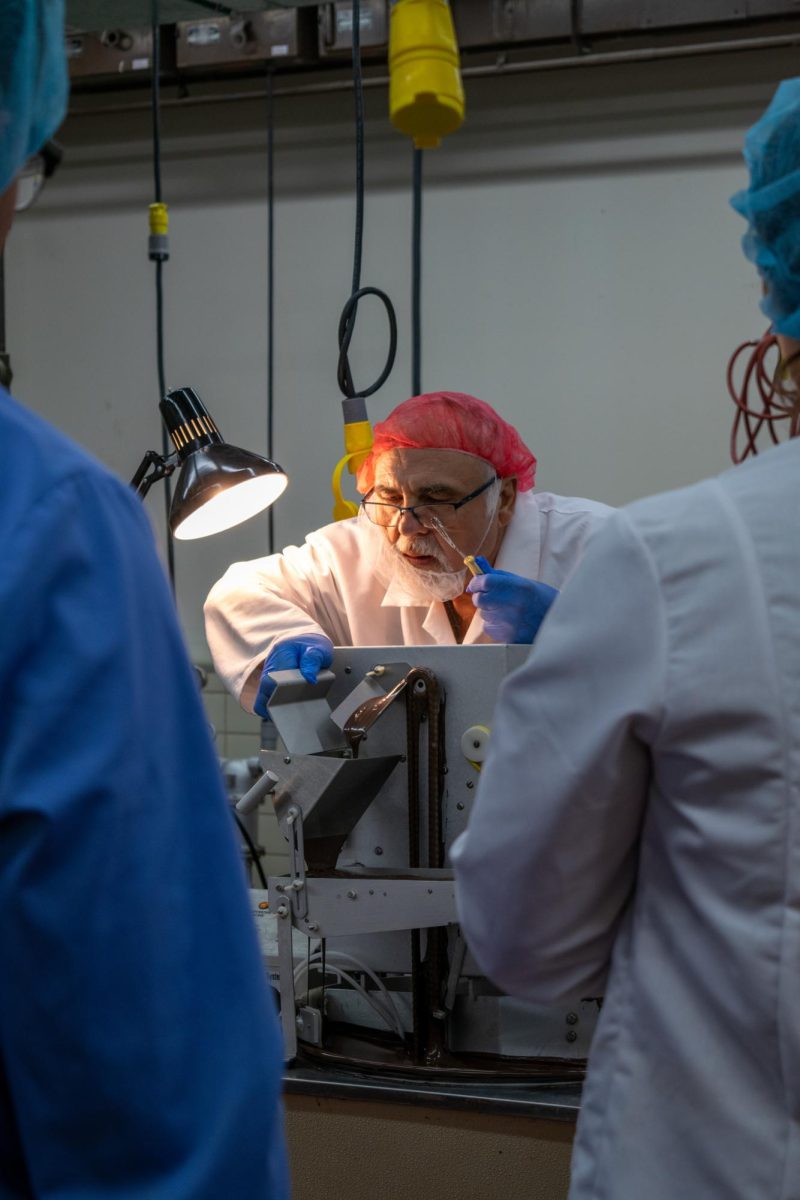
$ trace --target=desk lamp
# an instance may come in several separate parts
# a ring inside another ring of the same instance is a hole
[[[175,539],[188,540],[207,536],[239,524],[271,505],[285,490],[288,480],[281,467],[268,459],[226,443],[204,404],[192,387],[182,387],[167,393],[158,406],[175,449],[169,457],[148,450],[130,484],[143,498],[154,483],[181,468],[170,510],[169,524]]]

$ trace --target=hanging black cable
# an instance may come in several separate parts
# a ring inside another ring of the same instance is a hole
[[[154,199],[156,204],[162,204],[160,108],[160,37],[159,0],[151,0],[152,70],[152,85],[151,90],[154,185]],[[163,264],[166,258],[166,252],[155,256],[150,252],[155,264],[156,306],[157,371],[160,402],[167,393],[165,369],[163,294]],[[172,500],[171,480],[166,477],[164,494],[165,502],[167,558],[169,577],[173,592],[175,588],[174,544],[169,519]],[[164,458],[168,457],[172,449],[165,425],[160,421],[162,434],[162,451]]]
[[[360,0],[353,0],[351,20],[352,24],[352,53],[356,126],[356,223],[354,253],[353,275],[351,291],[356,292],[360,287],[362,255],[364,215],[364,127],[365,123],[360,34]]]
[[[267,257],[268,263],[267,298],[267,458],[274,462],[273,444],[274,436],[274,120],[273,73],[271,67],[267,71],[267,163],[268,173],[267,196]],[[273,554],[275,550],[274,507],[270,506],[268,510],[268,553]]]
[[[584,34],[582,26],[583,24],[583,0],[570,0],[571,38],[576,51],[580,54],[587,54],[591,52],[591,47]]]
[[[337,378],[340,389],[346,398],[367,397],[375,393],[387,379],[394,365],[397,343],[396,315],[391,301],[386,293],[372,286],[361,287],[364,216],[364,109],[360,38],[360,0],[353,0],[352,17],[352,40],[356,135],[356,214],[352,285],[351,294],[342,311],[338,329],[339,353]],[[349,363],[348,353],[354,331],[359,301],[367,295],[374,295],[384,304],[389,322],[390,342],[386,363],[377,380],[367,388],[356,389]]]
[[[264,890],[267,890],[268,885],[266,876],[261,861],[261,853],[255,844],[245,824],[240,817],[235,808],[231,808],[232,814],[242,836],[248,848],[253,865],[258,875],[261,886]]]
[[[422,216],[423,151],[415,148],[413,152],[413,209],[412,232],[412,295],[411,312],[412,334],[412,386],[411,395],[416,396],[422,394],[421,369],[421,328]]]

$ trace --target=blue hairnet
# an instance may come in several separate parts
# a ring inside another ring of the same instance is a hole
[[[0,0],[0,192],[5,191],[26,161],[54,134],[64,117],[68,90],[65,47],[64,0]]]
[[[765,114],[748,132],[745,139],[744,156],[750,172],[750,187],[732,196],[731,205],[749,222],[749,229],[741,241],[745,254],[756,266],[768,289],[760,305],[776,331],[800,339],[800,78],[781,82]]]

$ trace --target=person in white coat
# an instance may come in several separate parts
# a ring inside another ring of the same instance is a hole
[[[207,637],[217,671],[243,706],[265,716],[272,687],[271,670],[298,667],[309,680],[331,662],[333,646],[450,644],[482,642],[532,642],[544,613],[579,561],[589,538],[613,510],[598,502],[532,492],[537,461],[516,430],[483,401],[465,394],[444,392],[415,397],[398,406],[385,421],[376,425],[373,449],[358,473],[358,487],[364,498],[358,516],[309,533],[304,545],[253,561],[233,564],[209,594],[205,608]],[[484,574],[472,579],[463,561],[466,555],[478,555]]]
[[[453,848],[459,912],[469,946],[485,973],[507,992],[543,1004],[606,994],[589,1061],[573,1157],[570,1200],[793,1200],[800,1194],[800,440],[795,439],[710,481],[634,504],[612,515],[548,616],[527,663],[505,681],[496,711],[492,744],[468,830]],[[745,144],[752,186],[733,201],[751,222],[744,249],[759,265],[767,293],[764,306],[778,334],[785,363],[800,383],[800,275],[793,270],[800,256],[800,79],[786,83]]]

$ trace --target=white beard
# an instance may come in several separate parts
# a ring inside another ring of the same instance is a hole
[[[382,529],[372,524],[362,511],[358,518],[370,546],[374,549],[373,568],[374,574],[386,587],[392,603],[429,606],[433,601],[445,602],[454,599],[464,593],[470,574],[464,567],[453,571],[434,534],[421,535],[409,540],[408,548],[422,555],[430,556],[442,564],[442,570],[425,570],[414,567],[391,545]]]
[[[465,568],[454,571],[449,569],[440,571],[419,569],[413,566],[396,550],[391,550],[395,557],[393,576],[393,583],[406,594],[413,603],[428,604],[434,600],[444,602],[455,599],[464,592],[468,581],[469,573]]]

